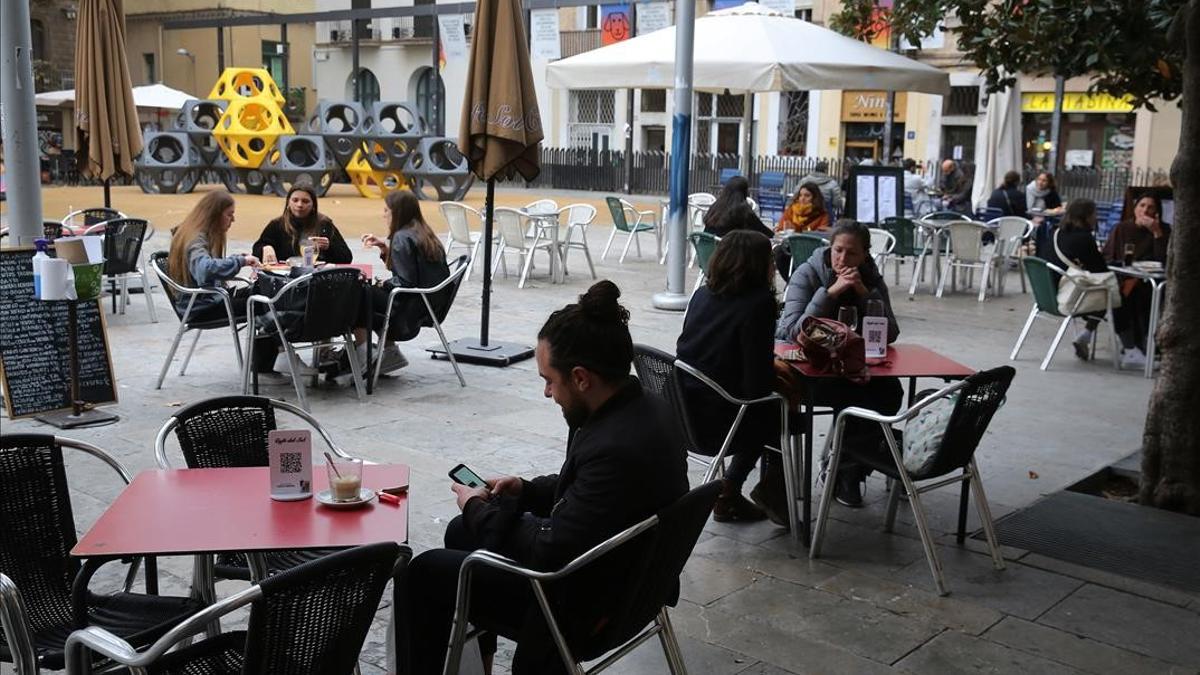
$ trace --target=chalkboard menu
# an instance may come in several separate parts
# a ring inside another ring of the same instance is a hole
[[[6,411],[9,419],[71,407],[69,388],[70,364],[68,327],[68,301],[40,301],[33,298],[32,249],[0,249],[0,381],[3,385]],[[117,401],[115,381],[107,340],[104,316],[98,300],[77,302],[77,324],[80,400],[92,403],[104,403]]]

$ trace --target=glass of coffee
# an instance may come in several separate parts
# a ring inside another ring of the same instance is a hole
[[[1123,263],[1125,267],[1130,267],[1134,261],[1135,252],[1135,248],[1134,244],[1125,244],[1123,251]]]
[[[332,457],[332,461],[327,460],[326,464],[331,497],[335,501],[339,502],[358,501],[360,497],[360,491],[362,483],[362,460],[357,458]]]

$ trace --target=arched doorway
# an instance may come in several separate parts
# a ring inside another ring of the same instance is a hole
[[[370,106],[380,100],[380,84],[373,72],[366,68],[360,68],[358,72],[358,101],[369,111]],[[355,100],[355,94],[354,77],[347,77],[345,96],[347,100]]]
[[[445,121],[445,89],[443,79],[430,67],[424,67],[418,73],[415,101],[418,111],[434,133],[444,133]],[[435,100],[431,101],[431,89],[433,90]]]

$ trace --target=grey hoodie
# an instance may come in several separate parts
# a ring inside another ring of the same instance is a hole
[[[787,284],[783,311],[776,328],[775,340],[794,342],[802,321],[805,317],[812,316],[827,318],[836,318],[838,307],[844,303],[827,292],[835,276],[829,260],[830,247],[826,246],[816,250],[808,260],[796,268]],[[888,334],[888,344],[894,342],[899,334],[899,328],[890,303],[890,298],[886,284],[872,262],[868,261],[860,269],[869,268],[869,274],[864,274],[864,281],[871,290],[867,298],[858,298],[857,306],[861,317],[867,299],[882,300],[889,325]],[[878,278],[873,287],[868,276]]]

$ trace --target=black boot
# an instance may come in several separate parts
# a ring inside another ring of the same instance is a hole
[[[763,510],[771,521],[780,527],[789,528],[788,509],[785,480],[783,475],[782,464],[781,460],[769,454],[764,454],[761,470],[760,482],[751,490],[750,498]]]
[[[858,471],[839,471],[834,480],[834,497],[840,504],[852,508],[862,508],[863,502],[860,485],[861,479]]]
[[[751,522],[760,521],[767,517],[765,513],[740,494],[740,486],[734,486],[728,481],[724,481],[722,491],[718,497],[713,510],[713,520],[717,522]]]

